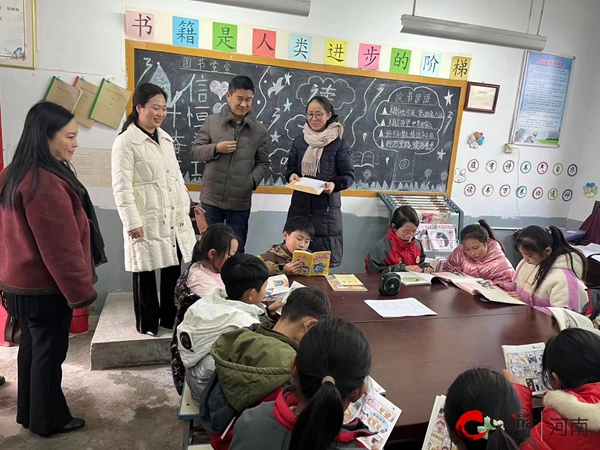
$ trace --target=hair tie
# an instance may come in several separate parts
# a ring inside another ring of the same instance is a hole
[[[495,431],[498,427],[505,431],[503,420],[492,420],[489,416],[485,416],[483,426],[477,426],[477,433],[486,433],[482,438],[487,440],[491,431]]]
[[[473,225],[481,226],[480,222],[475,222],[475,224]]]
[[[322,380],[322,382],[321,384],[323,385],[327,383],[330,383],[334,385],[335,387],[335,379],[333,377],[329,376],[325,376]]]
[[[552,232],[550,228],[551,227],[546,227],[546,231],[551,234]]]

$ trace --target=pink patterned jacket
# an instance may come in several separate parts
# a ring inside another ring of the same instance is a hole
[[[482,278],[498,284],[503,283],[511,282],[515,276],[515,271],[510,262],[505,255],[500,245],[497,241],[489,239],[487,243],[488,249],[487,253],[480,261],[476,261],[467,256],[464,250],[463,245],[459,245],[451,254],[442,267],[441,271],[452,272],[461,272],[467,275],[477,278]]]

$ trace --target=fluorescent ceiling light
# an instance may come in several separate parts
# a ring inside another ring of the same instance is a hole
[[[486,27],[463,23],[405,14],[401,16],[402,22],[402,27],[401,32],[411,34],[485,44],[515,48],[536,51],[540,51],[544,49],[547,42],[547,37],[543,36],[495,28]]]
[[[228,6],[260,10],[271,12],[282,13],[307,17],[310,11],[310,4],[311,0],[195,0],[200,1]]]

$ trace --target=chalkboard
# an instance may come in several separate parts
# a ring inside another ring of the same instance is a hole
[[[460,126],[464,83],[427,78],[411,77],[411,81],[400,80],[398,75],[338,68],[271,59],[267,59],[161,45],[128,42],[128,64],[130,89],[145,81],[157,84],[167,92],[169,109],[163,128],[172,136],[186,183],[193,186],[201,184],[204,164],[192,160],[189,151],[196,134],[209,114],[218,113],[226,102],[228,83],[235,75],[248,75],[256,86],[253,108],[257,117],[268,129],[271,167],[262,184],[270,188],[285,185],[284,175],[289,149],[294,138],[302,134],[307,101],[316,94],[328,96],[345,128],[344,137],[352,148],[356,180],[351,189],[358,191],[394,191],[450,193],[457,137]]]

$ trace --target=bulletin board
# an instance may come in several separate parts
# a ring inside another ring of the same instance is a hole
[[[203,163],[192,160],[189,152],[195,135],[208,115],[219,112],[225,103],[229,81],[236,75],[248,75],[254,80],[256,90],[253,108],[258,119],[267,127],[271,167],[257,193],[289,193],[284,179],[285,167],[293,139],[301,134],[307,101],[316,94],[327,96],[335,108],[345,129],[344,137],[352,149],[355,173],[355,185],[343,194],[354,196],[376,196],[378,192],[402,192],[422,194],[451,194],[466,85],[466,81],[440,79],[299,62],[128,40],[126,44],[128,87],[132,92],[139,83],[151,82],[163,88],[168,96],[169,114],[162,126],[173,138],[183,176],[190,190],[201,190]]]

